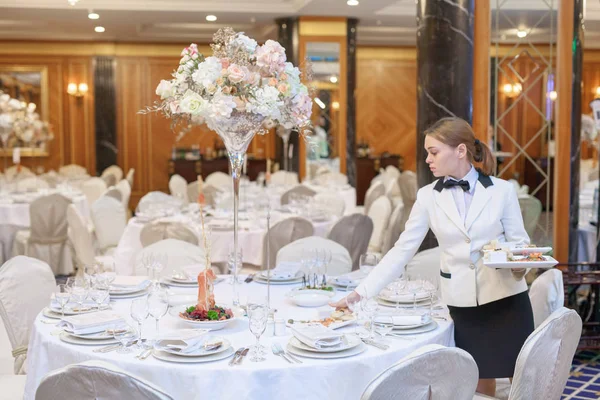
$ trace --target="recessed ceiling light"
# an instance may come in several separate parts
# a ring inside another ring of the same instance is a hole
[[[331,83],[337,83],[338,81],[338,77],[336,76],[331,76],[330,79],[329,79]]]
[[[347,5],[351,6],[355,6],[359,5],[359,1],[357,0],[348,0],[347,3]]]
[[[255,23],[256,22],[256,18],[255,17],[251,17],[250,21],[251,23]]]
[[[68,2],[71,6],[75,6],[78,2],[80,0],[68,0]]]
[[[206,18],[207,21],[212,22],[213,22],[217,20],[217,17],[214,15],[207,15]]]
[[[517,36],[520,38],[525,38],[527,36],[527,32],[524,30],[518,30],[517,32]]]
[[[88,15],[88,18],[94,20],[100,19],[99,18],[99,14],[92,12],[91,11]]]
[[[105,32],[105,28],[101,26],[97,26],[94,28],[95,32],[101,33]]]

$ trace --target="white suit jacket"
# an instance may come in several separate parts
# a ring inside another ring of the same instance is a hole
[[[464,223],[460,216],[450,190],[443,190],[443,179],[438,180],[420,189],[404,231],[394,246],[356,290],[362,296],[374,297],[390,282],[402,274],[407,263],[416,253],[430,227],[439,242],[441,252],[440,277],[442,298],[445,303],[452,306],[469,307],[485,304],[526,291],[527,287],[525,280],[513,277],[510,269],[493,269],[483,265],[481,250],[483,246],[495,239],[501,242],[509,241],[529,245],[529,238],[524,228],[522,217],[516,193],[512,184],[504,180],[487,176],[479,172],[475,192]]]

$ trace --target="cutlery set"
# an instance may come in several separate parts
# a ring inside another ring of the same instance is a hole
[[[249,348],[245,347],[241,347],[243,348],[240,348],[235,352],[233,357],[229,363],[229,366],[240,365],[241,365],[242,362],[244,358],[248,353],[249,352]]]
[[[295,363],[302,364],[302,361],[288,352],[285,352],[281,346],[281,345],[277,343],[273,343],[272,346],[272,350],[273,354],[279,356],[287,361],[288,363],[293,364]]]

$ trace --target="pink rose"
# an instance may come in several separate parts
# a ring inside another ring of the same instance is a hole
[[[286,57],[285,54],[285,50],[278,42],[271,40],[267,40],[265,44],[257,48],[256,53],[257,65],[262,68],[272,73],[277,72],[282,72],[285,68]]]
[[[222,86],[224,82],[224,79],[221,77],[220,77],[216,79],[216,83],[218,86]]]
[[[241,82],[244,80],[245,76],[244,70],[237,65],[235,64],[231,64],[227,69],[228,77],[231,82],[236,83],[236,84]]]
[[[286,93],[288,89],[288,85],[285,83],[280,83],[277,87],[280,93],[284,94]]]
[[[276,86],[278,82],[277,81],[275,78],[270,78],[268,84],[270,86]]]
[[[238,97],[234,97],[233,99],[236,105],[236,109],[239,111],[245,111],[246,107],[246,102],[240,98]]]
[[[246,76],[245,81],[249,84],[253,85],[257,84],[260,81],[261,75],[255,72],[248,72],[248,74]]]
[[[287,74],[283,73],[281,73],[279,77],[279,79],[284,81],[287,80]]]
[[[230,63],[230,62],[229,58],[222,58],[221,61],[221,63],[224,69],[227,69],[229,67]]]

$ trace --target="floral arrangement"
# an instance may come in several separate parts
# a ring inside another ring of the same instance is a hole
[[[33,103],[27,104],[11,97],[0,90],[0,138],[5,145],[10,137],[13,133],[21,142],[28,144],[34,143],[39,144],[53,139],[53,134],[49,123],[41,120],[39,114],[35,112],[37,106]]]
[[[199,53],[196,43],[182,50],[180,63],[171,80],[162,80],[155,91],[162,98],[155,105],[140,112],[161,112],[176,124],[180,123],[197,125],[205,123],[209,129],[219,132],[233,124],[235,119],[243,114],[245,118],[252,117],[252,121],[259,122],[265,128],[271,128],[278,124],[288,129],[297,128],[302,134],[305,127],[309,129],[312,104],[307,87],[301,83],[301,71],[286,60],[285,50],[277,41],[267,40],[263,46],[242,33],[237,33],[231,28],[222,28],[217,31],[213,38],[214,42],[211,46],[214,55],[206,57]]]

